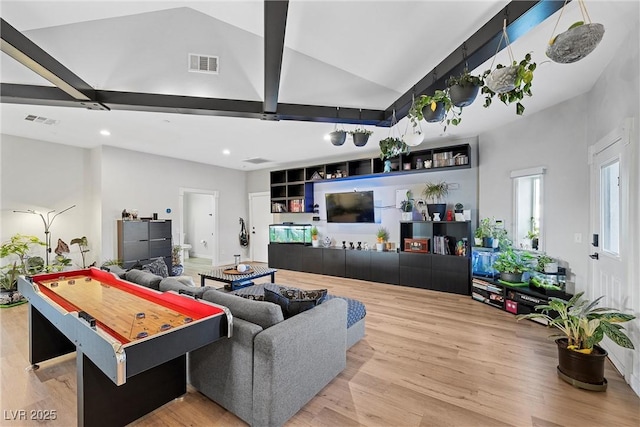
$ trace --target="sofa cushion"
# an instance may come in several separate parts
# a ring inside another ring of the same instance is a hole
[[[162,277],[156,275],[150,272],[141,270],[131,270],[126,272],[125,279],[131,282],[153,289],[158,290]]]
[[[127,271],[119,266],[117,265],[109,265],[107,266],[102,266],[101,269],[105,270],[114,274],[120,278],[125,280],[125,276]]]
[[[279,287],[276,291],[265,287],[264,290],[264,300],[278,304],[281,308],[285,319],[310,309],[321,303],[326,297],[327,293],[327,289],[317,290],[305,290]]]
[[[143,271],[148,271],[163,278],[165,278],[169,276],[168,268],[163,258],[159,258],[143,266]]]
[[[331,299],[338,298],[342,299],[346,301],[348,305],[347,314],[347,328],[349,328],[356,323],[362,319],[366,316],[366,308],[364,304],[360,301],[344,297],[332,295],[327,295],[326,299],[327,301]]]
[[[203,299],[226,307],[230,310],[233,316],[260,325],[264,330],[284,320],[283,314],[281,308],[269,302],[248,300],[235,295],[219,291],[215,289],[209,289],[203,295]]]

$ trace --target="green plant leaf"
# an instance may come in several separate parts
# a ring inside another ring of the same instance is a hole
[[[584,25],[584,21],[578,21],[574,23],[567,29],[570,30],[577,27]]]
[[[622,347],[627,348],[634,349],[633,343],[631,341],[622,331],[622,330],[615,327],[606,321],[602,321],[600,326],[603,332],[614,342],[618,345]]]

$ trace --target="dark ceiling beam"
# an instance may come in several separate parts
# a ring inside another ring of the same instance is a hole
[[[75,99],[81,101],[95,101],[95,91],[91,86],[63,65],[24,35],[0,17],[0,28],[1,50],[31,70],[35,72],[68,94]]]
[[[394,109],[398,121],[406,116],[412,104],[412,96],[432,95],[435,91],[445,89],[448,76],[461,74],[467,64],[469,70],[473,70],[495,55],[501,38],[504,20],[507,19],[507,33],[511,44],[554,13],[562,8],[564,0],[543,0],[541,1],[512,1],[499,12],[433,69],[429,72],[409,90],[392,103],[385,111],[385,120],[378,125],[385,126],[390,126]],[[506,48],[503,41],[500,50]]]
[[[278,106],[278,100],[282,61],[283,56],[285,35],[288,8],[289,0],[264,0],[264,7],[264,104],[263,108],[265,113],[276,113]]]

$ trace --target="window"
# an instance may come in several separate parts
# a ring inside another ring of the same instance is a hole
[[[602,166],[600,171],[601,179],[601,220],[602,228],[601,232],[602,236],[602,249],[612,255],[619,256],[620,218],[620,200],[619,181],[620,163],[618,159],[610,163]]]
[[[542,213],[543,187],[543,179],[545,168],[535,168],[511,172],[511,177],[513,180],[514,201],[513,224],[513,239],[514,247],[529,250],[543,251],[542,227],[543,221]]]

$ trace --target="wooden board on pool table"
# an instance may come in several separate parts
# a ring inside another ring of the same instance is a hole
[[[74,306],[94,317],[96,321],[112,330],[126,340],[132,341],[156,334],[191,322],[192,318],[178,312],[115,287],[88,276],[80,275],[56,279],[46,280],[38,282]]]

